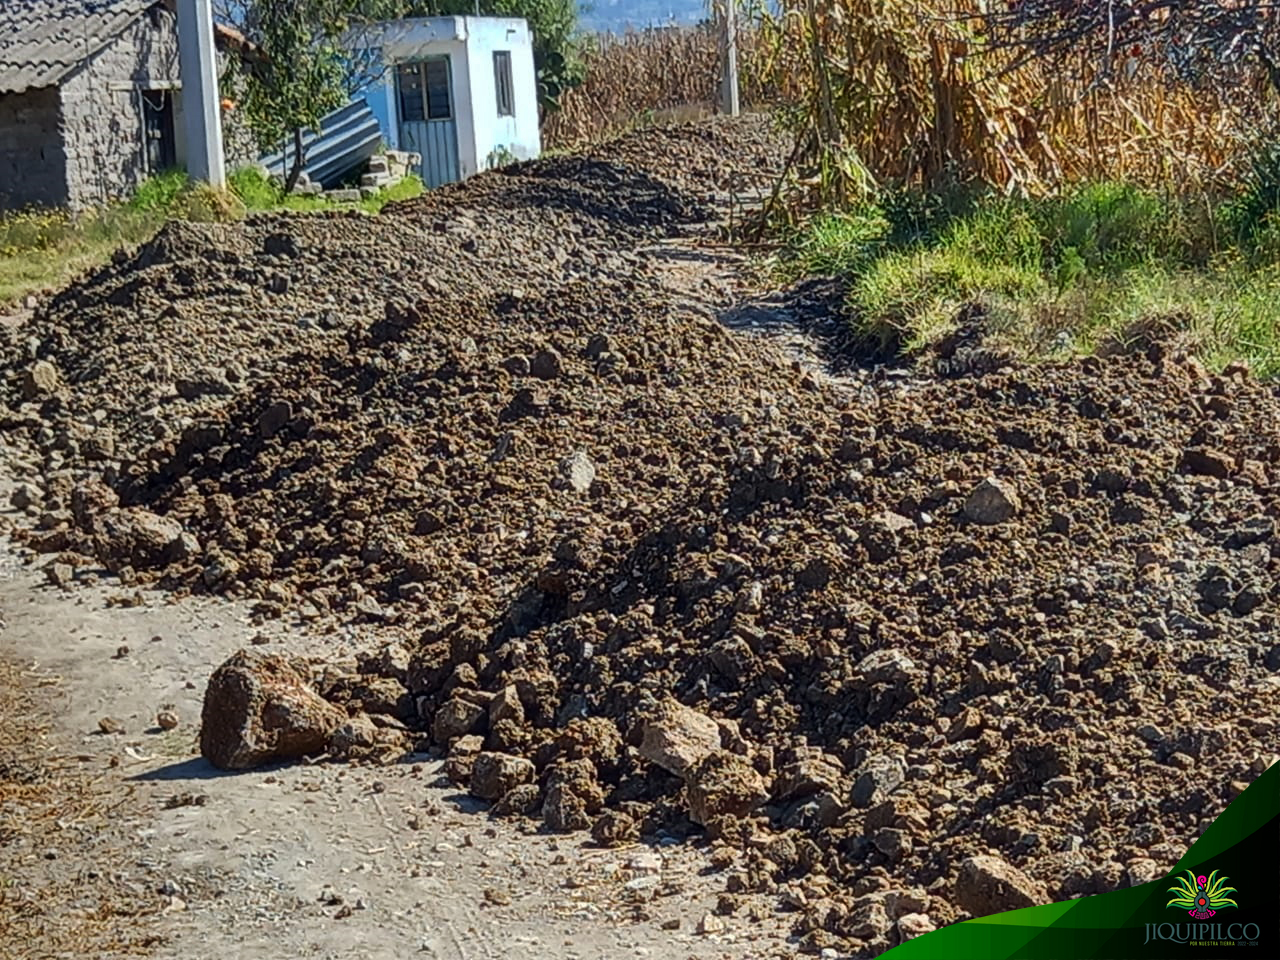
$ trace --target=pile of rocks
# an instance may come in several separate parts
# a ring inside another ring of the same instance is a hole
[[[1129,356],[1028,369],[998,364],[965,377],[866,376],[859,391],[835,391],[763,345],[737,337],[664,287],[642,244],[710,222],[727,194],[764,176],[732,165],[767,154],[768,129],[752,119],[637,135],[592,154],[506,168],[397,207],[381,218],[264,218],[217,233],[184,227],[56,299],[6,354],[13,374],[2,428],[23,453],[30,547],[71,571],[100,562],[127,580],[252,598],[259,616],[359,622],[391,644],[351,673],[241,658],[218,672],[206,697],[205,752],[230,767],[292,752],[378,757],[413,747],[440,751],[450,776],[504,815],[529,816],[612,843],[655,832],[708,838],[732,898],[768,890],[797,912],[805,945],[872,953],[955,918],[1138,884],[1161,874],[1278,752],[1280,694],[1277,394],[1236,367],[1216,375],[1156,344]],[[291,712],[261,711],[274,696],[299,706]]]

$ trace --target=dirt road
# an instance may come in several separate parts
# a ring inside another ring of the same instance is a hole
[[[767,127],[747,120],[633,134],[590,155],[557,158],[480,177],[369,218],[262,217],[214,228],[174,223],[143,249],[51,300],[0,347],[8,369],[0,412],[20,541],[66,598],[28,578],[13,581],[6,648],[64,678],[44,688],[58,758],[79,753],[93,789],[132,786],[134,799],[105,799],[68,822],[101,846],[108,876],[154,911],[168,949],[271,952],[289,930],[293,948],[477,956],[522,950],[588,956],[767,955],[774,947],[872,957],[947,922],[1140,884],[1160,875],[1278,753],[1280,698],[1279,396],[1237,364],[1215,374],[1153,333],[1102,359],[1020,366],[979,302],[957,313],[953,332],[912,369],[868,370],[842,334],[837,290],[751,291],[741,258],[707,246],[734,192],[767,181],[779,146]],[[336,670],[386,640],[400,652],[316,681],[314,744],[407,748],[443,755],[456,792],[419,755],[393,767],[307,766],[220,778],[191,763],[196,701],[215,662],[238,647],[313,655]],[[17,876],[38,868],[76,884],[85,856],[43,835],[25,846]],[[462,789],[508,810],[520,828],[471,814]],[[608,840],[648,839],[604,853],[583,844],[588,829]],[[181,718],[174,732],[146,732],[166,704]]]
[[[228,775],[199,759],[195,739],[202,692],[210,670],[232,651],[269,636],[268,649],[327,657],[358,648],[359,637],[312,636],[296,629],[251,627],[247,604],[192,598],[176,603],[149,591],[138,606],[121,606],[118,587],[99,586],[64,595],[34,573],[9,563],[0,593],[6,623],[0,651],[10,665],[0,689],[29,696],[21,710],[6,704],[5,716],[21,716],[22,743],[7,737],[0,759],[4,785],[0,840],[6,884],[1,904],[27,916],[0,928],[0,956],[15,959],[66,955],[222,958],[342,957],[375,960],[420,956],[465,960],[506,957],[656,958],[769,956],[785,950],[785,919],[761,898],[755,917],[714,917],[712,934],[697,932],[723,887],[696,845],[660,842],[604,851],[584,836],[552,837],[475,814],[479,805],[440,780],[439,764],[422,755],[390,767],[300,765]],[[33,771],[54,781],[40,803],[41,819],[13,822],[33,801],[18,802],[15,783]],[[156,712],[168,704],[175,707],[181,723],[169,732],[156,727]],[[120,734],[100,731],[104,717],[124,727]]]

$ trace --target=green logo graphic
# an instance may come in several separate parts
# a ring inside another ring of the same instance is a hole
[[[1186,909],[1190,916],[1196,919],[1206,919],[1211,917],[1224,907],[1238,907],[1237,903],[1226,895],[1236,892],[1236,888],[1225,886],[1228,877],[1218,877],[1218,871],[1214,870],[1207,878],[1203,875],[1197,876],[1188,869],[1185,877],[1179,877],[1173,887],[1168,888],[1168,892],[1176,894],[1174,898],[1168,901],[1166,908]]]

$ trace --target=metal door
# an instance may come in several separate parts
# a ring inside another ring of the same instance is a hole
[[[450,58],[446,55],[397,64],[396,73],[400,149],[420,154],[422,161],[417,171],[429,189],[460,180],[457,131],[451,76]]]

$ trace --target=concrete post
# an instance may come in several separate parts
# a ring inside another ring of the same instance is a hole
[[[217,59],[214,38],[211,0],[177,0],[177,25],[181,82],[187,151],[187,169],[191,177],[219,188],[225,187],[226,183],[220,112]]]
[[[724,24],[723,47],[724,52],[722,86],[722,109],[728,116],[738,116],[740,112],[737,55],[736,18],[735,0],[724,0]]]

